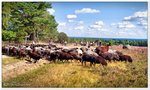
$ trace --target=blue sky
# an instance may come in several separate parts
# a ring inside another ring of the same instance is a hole
[[[65,32],[68,36],[79,37],[89,37],[108,38],[147,38],[147,3],[145,2],[52,2],[52,8],[48,10],[50,14],[54,15],[56,20],[59,25],[58,26],[58,31],[61,32]]]

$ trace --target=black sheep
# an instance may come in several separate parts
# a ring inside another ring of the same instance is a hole
[[[40,55],[35,52],[33,52],[29,51],[28,53],[29,57],[35,60],[34,63],[35,63],[40,59],[42,58],[41,55]]]
[[[87,54],[85,54],[82,56],[82,60],[81,61],[83,66],[83,62],[84,62],[86,66],[86,61],[89,62],[90,62],[90,66],[92,66],[92,64],[100,63],[101,64],[107,66],[107,63],[104,58],[100,56],[96,56]]]
[[[65,52],[59,52],[58,55],[58,59],[62,61],[65,60],[73,60],[74,59],[73,56]]]
[[[20,49],[19,52],[19,58],[26,57],[27,55],[27,54],[24,49]]]
[[[103,66],[107,66],[107,63],[104,58],[100,56],[96,56],[95,63],[99,63],[103,65]]]
[[[103,53],[99,55],[101,56],[105,59],[109,61],[113,60],[117,60],[118,62],[119,58],[119,55],[114,53]]]
[[[83,65],[83,61],[86,66],[86,61],[89,62],[90,62],[90,67],[95,61],[95,57],[91,55],[87,54],[83,54],[81,62],[82,62],[82,66]]]
[[[55,64],[56,60],[56,58],[57,60],[59,56],[58,52],[54,52],[52,53],[51,53],[47,56],[49,56],[48,59],[49,61],[53,61]]]
[[[125,61],[132,62],[134,60],[128,55],[119,55],[119,57],[121,61]]]

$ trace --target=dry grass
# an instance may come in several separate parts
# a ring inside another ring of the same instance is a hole
[[[2,58],[2,65],[4,65],[14,63],[21,61],[21,60],[14,57],[5,57],[7,58]]]
[[[3,81],[3,87],[79,87],[94,87],[92,88],[98,87],[102,88],[103,87],[140,87],[144,88],[148,87],[148,76],[147,71],[148,67],[147,58],[147,49],[142,49],[143,51],[134,50],[130,49],[132,50],[120,50],[124,53],[130,55],[134,58],[134,62],[133,63],[123,62],[113,62],[111,63],[109,62],[107,67],[103,67],[103,66],[98,64],[94,67],[90,67],[88,62],[87,66],[82,66],[81,63],[73,62],[75,63],[61,63],[53,64],[55,63],[48,64],[38,68],[38,69],[33,70],[26,73],[18,76],[15,78],[11,79],[7,81]]]

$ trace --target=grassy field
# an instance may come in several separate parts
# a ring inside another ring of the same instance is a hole
[[[14,57],[5,57],[7,58],[3,58],[2,61],[2,65],[5,65],[17,62],[21,61],[21,60]]]
[[[147,54],[147,50],[141,50],[141,51],[137,49],[137,51],[135,50],[122,50],[124,53],[132,56],[134,60],[133,63],[123,62],[109,62],[107,67],[103,67],[103,66],[98,64],[94,67],[90,67],[89,63],[88,62],[87,66],[82,66],[81,63],[74,62],[72,63],[53,63],[47,64],[36,69],[31,71],[26,72],[28,73],[23,74],[11,79],[7,80],[3,80],[2,85],[2,87],[68,87],[72,88],[73,87],[80,88],[85,87],[96,88],[100,87],[101,88],[106,87],[104,88],[111,87],[133,87],[135,88],[140,87],[144,88],[148,87],[148,72],[147,74],[148,67]]]

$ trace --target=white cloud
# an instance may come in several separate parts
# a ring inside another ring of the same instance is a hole
[[[139,24],[145,26],[147,26],[148,25],[147,20],[143,19],[140,19],[138,23]]]
[[[111,23],[111,26],[115,26],[117,24],[115,23]]]
[[[140,18],[138,22],[137,23],[140,27],[141,25],[143,29],[147,29],[148,25],[147,19]]]
[[[148,25],[147,21],[148,17],[147,19],[148,15],[146,14],[148,14],[147,10],[145,11],[140,11],[136,12],[132,15],[127,17],[123,17],[125,18],[122,20],[127,21],[133,22],[140,26],[141,28],[146,29],[148,28],[146,28]],[[134,25],[127,25],[127,27],[130,27],[128,28],[133,27],[134,27]]]
[[[124,22],[117,23],[117,27],[120,29],[132,29],[136,27],[135,25],[128,21],[122,21]]]
[[[94,23],[97,25],[104,26],[104,25],[103,21],[98,21]]]
[[[119,31],[118,34],[120,35],[121,34],[125,34],[127,32]]]
[[[132,16],[127,16],[129,17],[124,17],[124,20],[131,20],[132,18]]]
[[[148,29],[148,26],[144,26],[144,29]]]
[[[100,25],[90,25],[91,28],[96,29],[102,29],[102,26]]]
[[[135,20],[141,18],[147,18],[147,11],[138,11],[139,12],[135,12],[133,15],[126,17],[124,17],[124,20],[128,20],[126,21],[131,20]]]
[[[52,16],[55,12],[55,10],[53,9],[47,9],[47,10]]]
[[[147,11],[142,11],[144,12],[141,11],[139,11],[133,14],[135,15],[132,17],[142,18],[146,18],[147,16]]]
[[[73,15],[67,15],[67,18],[70,19],[77,18],[77,16],[72,14]]]
[[[78,26],[73,29],[77,30],[83,30],[84,28],[84,26]]]
[[[114,35],[118,36],[116,37],[125,38],[146,38],[147,36],[146,32],[147,33],[148,32],[141,30],[143,29],[138,28],[137,29],[129,30],[116,30]]]
[[[95,9],[89,8],[83,8],[80,10],[75,10],[76,15],[77,14],[84,13],[99,13],[100,11]]]
[[[79,24],[83,24],[85,22],[83,21],[79,21]]]
[[[59,22],[59,26],[65,26],[66,24],[66,22]]]
[[[68,22],[69,22],[71,23],[76,21],[72,20],[68,20]]]
[[[90,25],[91,30],[92,29],[102,30],[102,29],[104,25],[103,21],[98,21],[96,22],[94,23],[96,24]]]

